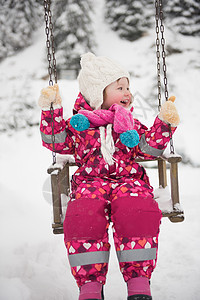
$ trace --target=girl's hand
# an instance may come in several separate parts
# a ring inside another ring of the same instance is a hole
[[[159,119],[160,119],[166,123],[172,125],[170,126],[175,127],[179,124],[180,120],[179,115],[176,108],[174,104],[175,98],[175,96],[171,96],[161,107],[160,113],[158,115]]]
[[[62,101],[59,93],[59,89],[58,84],[54,84],[53,86],[49,86],[45,88],[42,89],[41,92],[38,102],[39,107],[43,110],[49,110],[51,106],[51,103],[53,103],[53,107],[54,109],[59,108],[61,108],[62,104]]]

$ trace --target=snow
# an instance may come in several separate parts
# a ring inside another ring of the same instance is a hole
[[[57,155],[56,162],[56,163],[51,165],[49,168],[54,169],[63,169],[63,167],[64,167],[66,163],[75,163],[75,160],[73,156],[71,155]]]
[[[172,203],[170,195],[169,186],[165,187],[166,188],[159,187],[154,190],[154,194],[155,200],[159,203],[159,207],[162,211],[163,212],[171,212],[173,210]]]
[[[49,181],[49,176],[46,171],[52,160],[52,154],[46,149],[42,147],[39,128],[35,126],[25,130],[8,131],[0,136],[1,140],[0,157],[1,174],[0,181],[1,200],[0,205],[0,225],[1,245],[0,268],[0,300],[74,300],[78,298],[78,289],[71,274],[62,235],[53,235],[51,227],[51,214],[52,208],[48,197],[43,194],[46,185]],[[154,300],[194,300],[199,299],[200,291],[200,258],[199,254],[200,244],[200,228],[199,224],[200,198],[199,188],[200,168],[195,168],[188,164],[179,163],[179,180],[181,205],[185,212],[185,222],[176,224],[172,223],[166,218],[162,220],[159,251],[158,263],[152,278],[151,287]],[[176,105],[181,115],[181,123],[175,135],[177,153],[183,154],[195,165],[200,165],[199,152],[200,143],[197,134],[199,119],[200,104],[199,100],[200,92],[197,88],[200,77],[197,59],[199,55],[199,38],[176,36],[169,32],[169,36],[169,43],[184,50],[182,53],[169,56],[168,60],[173,92],[177,95]],[[33,113],[28,117],[40,121],[40,111],[35,104],[41,88],[45,87],[48,83],[40,79],[45,75],[46,69],[43,61],[44,55],[44,31],[40,30],[35,38],[34,44],[15,56],[6,59],[0,64],[1,72],[0,76],[1,84],[0,98],[1,112],[1,119],[6,122],[10,116],[8,112],[14,101],[20,101],[16,95],[20,96],[35,106]],[[110,30],[106,24],[102,24],[102,18],[100,14],[96,19],[95,29],[98,34],[98,54],[110,56],[124,64],[131,72],[133,76],[131,83],[136,92],[140,92],[143,98],[148,97],[151,87],[155,61],[152,46],[154,42],[154,36],[150,34],[133,43],[122,41]],[[111,237],[112,248],[107,283],[105,287],[106,299],[122,300],[126,298],[126,286],[120,273]],[[78,93],[78,85],[76,81],[59,80],[66,119],[70,116],[74,100]],[[158,188],[157,175],[157,169],[147,169],[152,185]],[[148,121],[145,113],[141,117],[143,122],[149,126],[156,113],[145,108],[149,113]],[[97,10],[101,11],[102,7],[97,6]]]

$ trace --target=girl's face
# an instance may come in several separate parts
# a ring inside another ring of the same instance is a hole
[[[118,104],[126,108],[128,108],[130,105],[132,101],[132,96],[129,89],[129,82],[127,78],[125,77],[123,77],[119,79],[107,86],[104,91],[104,100],[101,108],[104,109],[108,109],[114,104]]]

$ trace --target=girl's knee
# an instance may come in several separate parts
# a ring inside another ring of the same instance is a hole
[[[80,239],[101,239],[105,235],[107,224],[107,220],[105,214],[105,203],[101,200],[97,199],[85,198],[80,199],[69,202],[63,227],[64,228],[65,240]]]

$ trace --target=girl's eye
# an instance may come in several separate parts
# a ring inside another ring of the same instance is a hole
[[[122,87],[117,88],[120,90],[122,90]]]

